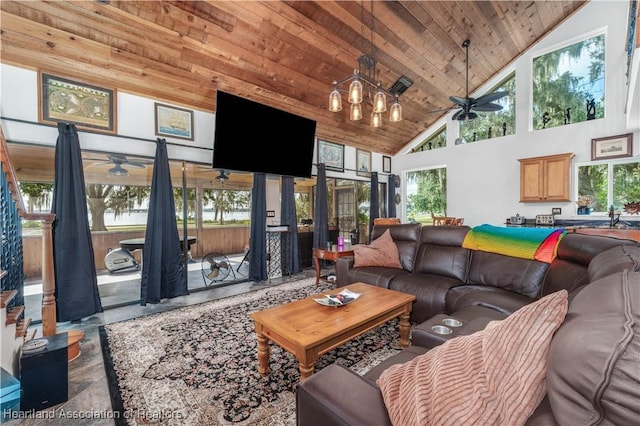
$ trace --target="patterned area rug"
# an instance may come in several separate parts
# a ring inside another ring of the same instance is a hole
[[[298,363],[292,355],[272,343],[270,347],[270,376],[261,378],[257,370],[257,341],[250,313],[322,292],[332,287],[327,284],[315,286],[315,279],[311,278],[197,305],[103,326],[99,329],[114,410],[120,412],[119,424],[242,425],[295,425],[295,386],[299,381]],[[393,321],[354,340],[322,356],[315,365],[317,371],[333,363],[339,363],[361,374],[397,352],[398,326],[397,321]]]

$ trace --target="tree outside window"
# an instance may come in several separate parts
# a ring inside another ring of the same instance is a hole
[[[605,36],[602,34],[537,57],[533,59],[533,129],[537,130],[590,120],[604,117],[605,83]]]
[[[613,204],[615,210],[623,210],[625,204],[640,201],[640,162],[634,161],[609,162],[607,163],[578,165],[578,196],[591,196],[594,200],[591,206],[594,213],[606,213]]]
[[[432,224],[432,216],[446,216],[447,209],[446,190],[446,167],[407,172],[406,177],[406,186],[407,200],[406,204],[408,220],[425,224]]]
[[[488,93],[492,93],[498,91],[508,91],[508,95],[494,102],[501,105],[504,109],[494,112],[480,112],[478,118],[468,121],[460,121],[460,137],[467,143],[515,134],[515,72],[507,77],[502,83],[495,87]]]
[[[446,141],[447,137],[446,132],[446,124],[437,130],[430,136],[411,150],[411,154],[412,153],[430,150],[439,148],[446,147]]]

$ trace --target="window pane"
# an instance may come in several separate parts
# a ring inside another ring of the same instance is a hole
[[[419,152],[439,148],[446,147],[446,138],[447,140],[446,131],[446,125],[439,128],[436,132],[426,139],[421,143],[412,149],[411,153]]]
[[[504,82],[489,93],[500,91],[508,91],[508,95],[494,102],[502,106],[502,110],[495,112],[479,112],[479,117],[473,120],[467,121],[460,121],[460,137],[467,143],[513,134],[515,133],[515,73],[512,73]]]
[[[613,201],[614,207],[618,210],[622,210],[625,204],[640,201],[640,163],[627,163],[623,164],[613,164]]]
[[[592,201],[590,205],[593,211],[602,212],[607,211],[608,206],[607,202],[608,184],[608,168],[607,164],[580,166],[578,169],[578,197],[591,197]]]
[[[424,223],[432,223],[432,216],[446,216],[447,207],[446,192],[446,168],[436,168],[407,173],[406,185],[407,199],[407,216],[409,220]]]
[[[534,58],[533,63],[533,128],[537,130],[604,117],[604,109],[605,89],[604,85],[605,69],[604,65],[605,45],[604,35],[600,35]]]

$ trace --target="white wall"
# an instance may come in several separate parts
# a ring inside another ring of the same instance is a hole
[[[575,199],[575,164],[591,161],[591,139],[633,132],[633,152],[637,158],[640,151],[639,117],[629,119],[624,111],[627,101],[625,40],[627,35],[628,1],[592,1],[575,14],[558,29],[546,37],[514,62],[516,73],[516,134],[462,145],[453,144],[458,132],[451,131],[449,125],[447,147],[413,154],[398,154],[393,159],[393,172],[402,171],[403,182],[407,182],[403,172],[429,167],[447,166],[448,216],[465,217],[465,223],[472,226],[484,223],[503,224],[508,217],[517,213],[531,219],[537,214],[551,214],[551,207],[562,207],[563,217],[575,215],[575,203],[520,203],[520,168],[517,159],[570,152],[575,154],[572,166],[572,199]],[[568,40],[583,36],[606,26],[606,97],[605,112],[607,118],[530,132],[531,61],[539,52],[564,44]],[[427,134],[443,124],[439,122],[407,146],[406,151],[423,140]],[[399,214],[406,220],[403,202]],[[406,190],[403,184],[402,198],[406,200]],[[487,88],[496,82],[489,82]],[[447,117],[447,123],[454,123]],[[500,78],[511,70],[506,70]]]

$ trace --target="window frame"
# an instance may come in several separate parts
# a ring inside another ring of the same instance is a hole
[[[529,62],[528,97],[528,128],[529,132],[540,131],[546,130],[550,128],[541,129],[535,129],[533,124],[534,118],[534,103],[533,99],[534,89],[534,83],[533,79],[534,71],[534,60],[539,57],[575,44],[582,42],[600,35],[604,35],[604,56],[603,60],[604,66],[604,80],[603,84],[604,90],[603,96],[605,105],[603,118],[606,118],[608,108],[606,108],[607,98],[607,81],[609,73],[607,72],[608,56],[608,30],[606,26],[603,26],[569,39],[564,40],[546,48],[531,52]],[[585,123],[584,122],[573,122],[568,124],[576,124]],[[563,126],[556,126],[552,128]]]
[[[587,161],[575,164],[574,173],[573,171],[574,179],[573,191],[574,192],[576,200],[579,195],[579,171],[580,167],[603,165],[607,165],[607,201],[606,205],[609,206],[614,203],[614,176],[613,169],[617,164],[640,163],[640,158],[636,157],[628,157],[624,158],[610,160],[592,161]],[[594,211],[590,213],[593,216],[603,216],[608,217],[608,211]],[[621,217],[635,217],[632,215],[627,215],[622,211]],[[577,214],[577,207],[573,206],[576,208],[576,216]]]

